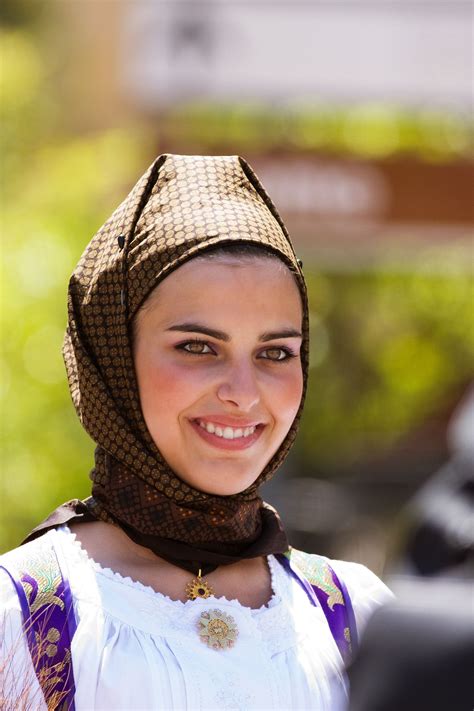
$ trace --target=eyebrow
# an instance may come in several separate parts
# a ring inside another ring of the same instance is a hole
[[[209,328],[200,324],[194,323],[183,323],[174,325],[165,330],[170,331],[175,331],[187,333],[200,333],[228,343],[231,339],[229,335],[219,330]],[[259,336],[259,341],[264,342],[285,338],[302,338],[302,332],[292,328],[287,328],[282,330],[274,332],[265,332]]]

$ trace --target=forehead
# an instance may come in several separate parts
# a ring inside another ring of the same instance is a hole
[[[301,320],[301,300],[298,287],[292,274],[283,262],[276,258],[258,257],[234,257],[230,255],[221,255],[209,259],[199,258],[185,263],[166,278],[156,287],[145,304],[145,312],[153,311],[155,317],[164,320],[173,319],[185,315],[211,313],[215,316],[240,313],[245,318],[256,318],[259,312],[265,319],[271,314],[289,320]]]

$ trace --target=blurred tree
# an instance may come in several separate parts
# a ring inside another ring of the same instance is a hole
[[[472,157],[473,147],[473,128],[471,118],[446,111],[423,109],[416,110],[376,103],[340,107],[310,103],[281,107],[276,111],[270,107],[248,103],[244,105],[217,105],[205,103],[192,103],[170,109],[162,118],[161,130],[164,138],[172,144],[196,150],[215,152],[233,146],[235,152],[267,151],[287,148],[299,151],[318,151],[329,154],[352,155],[363,158],[383,158],[401,154],[417,156],[428,161],[448,161],[452,159]]]
[[[61,355],[61,346],[66,320],[66,294],[68,278],[86,243],[131,186],[130,182],[147,167],[153,150],[138,128],[133,134],[118,130],[81,137],[61,136],[59,116],[51,93],[42,91],[47,70],[35,41],[27,32],[16,30],[1,33],[2,51],[9,72],[2,72],[2,225],[3,229],[1,330],[2,334],[1,377],[2,448],[0,546],[6,548],[15,545],[29,528],[54,506],[68,498],[88,494],[87,471],[91,468],[93,446],[81,428],[70,402]]]
[[[47,8],[47,3],[41,0],[35,0],[35,3],[30,0],[2,0],[0,7],[0,26],[9,27],[31,26],[37,23],[41,18]]]
[[[472,285],[468,274],[444,273],[378,272],[333,274],[310,271],[307,275],[313,312],[311,324],[313,364],[307,402],[300,439],[303,459],[307,461],[309,471],[329,473],[354,461],[365,452],[372,455],[386,448],[444,404],[447,399],[472,376],[474,359],[473,298]]]

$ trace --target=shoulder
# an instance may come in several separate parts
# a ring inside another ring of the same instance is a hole
[[[40,538],[0,556],[0,669],[2,670],[1,691],[6,699],[21,699],[21,708],[28,708],[46,711],[43,695],[36,676],[23,627],[25,607],[18,593],[19,577],[37,564],[39,559],[51,543]]]
[[[347,588],[353,604],[361,610],[366,608],[370,613],[370,609],[374,608],[391,601],[394,597],[393,593],[381,579],[367,567],[359,563],[337,560],[330,560],[331,566],[339,577],[343,580]]]
[[[27,595],[37,579],[53,581],[57,574],[58,566],[53,547],[54,532],[50,531],[34,540],[0,555],[0,606],[3,611],[10,609],[19,611],[21,607],[19,597],[19,590],[23,589]]]
[[[380,606],[393,600],[393,594],[380,578],[367,567],[359,563],[330,559],[324,556],[291,549],[291,562],[297,566],[310,583],[319,585],[324,584],[329,586],[333,582],[329,571],[334,571],[339,581],[345,585],[353,607],[358,629],[362,629],[373,612]]]
[[[291,561],[305,576],[311,582],[316,582],[331,569],[335,572],[337,576],[347,587],[352,599],[359,597],[371,596],[380,597],[382,602],[385,597],[388,601],[393,598],[393,594],[377,575],[365,566],[359,563],[332,559],[318,554],[309,553],[292,548],[287,556]]]
[[[26,608],[31,604],[35,610],[38,606],[39,594],[44,602],[49,597],[54,597],[55,590],[64,588],[64,580],[69,578],[69,571],[72,567],[74,548],[65,535],[61,530],[52,529],[31,541],[0,555],[0,605],[4,608],[10,604],[17,608],[19,597],[23,611],[26,615]]]
[[[46,554],[51,548],[51,532],[50,532],[30,542],[17,547],[0,555],[0,568],[4,576],[8,570],[12,574],[25,568],[25,566],[32,565],[40,558]]]
[[[8,572],[12,575],[33,569],[33,570],[42,564],[47,564],[53,551],[53,543],[55,536],[55,531],[50,531],[31,541],[0,555],[0,568],[4,577]]]

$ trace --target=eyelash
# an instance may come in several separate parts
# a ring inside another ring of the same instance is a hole
[[[175,348],[191,356],[203,356],[212,354],[216,356],[216,354],[208,343],[199,339],[190,339],[175,346]],[[297,354],[287,347],[274,346],[264,350],[278,350],[284,353],[286,357],[277,359],[269,358],[263,358],[263,360],[267,360],[271,362],[277,362],[281,363],[289,361],[292,358],[297,357]],[[203,353],[197,353],[187,350],[186,347],[191,344],[197,344],[205,346],[211,349],[211,353],[207,352]]]

